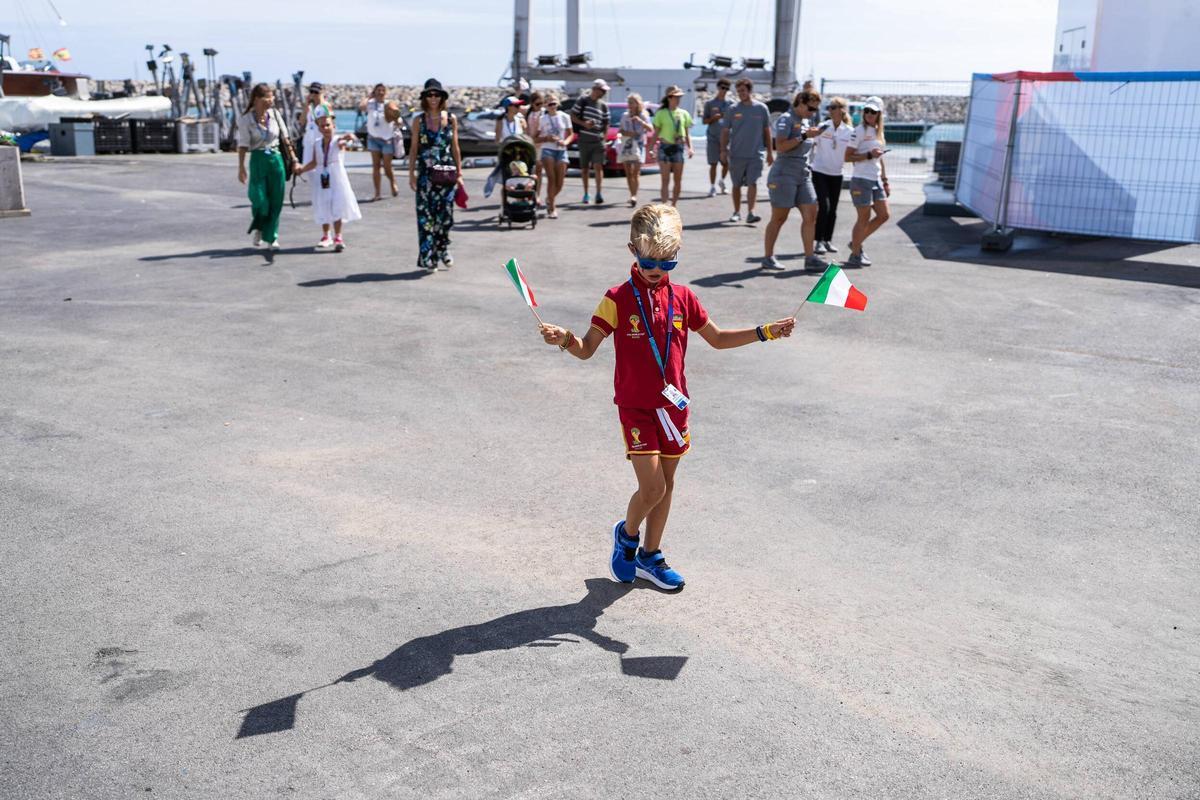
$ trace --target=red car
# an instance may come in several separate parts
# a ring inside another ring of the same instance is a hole
[[[618,125],[628,106],[623,103],[608,103],[610,114],[610,125],[606,137],[606,158],[604,172],[606,177],[625,175],[624,166],[618,160],[620,148],[620,138]],[[646,152],[641,174],[658,174],[656,147],[657,139],[652,131],[646,138]],[[578,175],[579,170],[579,158],[577,140],[568,146],[568,174]],[[645,107],[651,118],[658,108],[658,104],[646,103]],[[561,110],[570,115],[574,103],[572,99]]]

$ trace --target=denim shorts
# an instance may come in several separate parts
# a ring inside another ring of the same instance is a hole
[[[543,147],[541,154],[541,160],[562,163],[568,163],[567,150],[556,150]]]
[[[684,143],[678,143],[673,145],[659,141],[657,159],[659,163],[684,163],[686,158],[686,150]]]
[[[388,155],[394,155],[395,151],[394,147],[393,140],[389,139],[383,139],[371,136],[368,136],[367,149],[372,152],[379,152]]]

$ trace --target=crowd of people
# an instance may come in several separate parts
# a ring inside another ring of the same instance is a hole
[[[863,244],[889,217],[883,103],[875,96],[864,102],[860,124],[853,123],[845,98],[830,98],[822,115],[822,97],[808,86],[795,96],[789,110],[772,121],[768,106],[754,98],[751,80],[717,81],[717,94],[703,105],[710,197],[731,194],[731,223],[741,223],[744,190],[746,224],[757,223],[758,184],[765,168],[770,215],[764,230],[762,268],[784,269],[774,253],[778,237],[793,209],[799,210],[805,269],[819,271],[827,265],[822,255],[839,253],[834,232],[846,165],[852,166],[848,190],[856,213],[844,267],[870,266]],[[558,218],[571,144],[577,144],[583,204],[602,205],[610,129],[615,128],[616,160],[624,171],[630,207],[637,207],[642,168],[652,141],[660,174],[659,202],[673,206],[679,201],[685,164],[694,156],[691,113],[679,106],[685,92],[678,86],[668,87],[653,115],[640,94],[628,94],[624,113],[615,121],[605,98],[611,87],[600,78],[564,112],[564,99],[552,89],[503,98],[494,127],[497,143],[519,136],[532,142],[537,163],[509,165],[521,172],[497,177],[532,180],[533,202],[550,219]],[[314,221],[323,228],[317,249],[343,250],[342,224],[362,217],[341,154],[355,137],[338,133],[333,111],[319,83],[311,83],[299,122],[304,133],[299,155],[274,104],[273,89],[266,83],[256,85],[238,122],[239,179],[247,185],[252,211],[250,230],[254,244],[279,249],[278,225],[288,176],[310,173]],[[450,243],[455,203],[466,207],[457,117],[447,109],[448,93],[436,79],[428,79],[420,93],[420,108],[409,121],[408,183],[415,196],[418,232],[417,265],[431,271],[453,265]],[[403,152],[400,104],[387,100],[387,86],[378,83],[360,105],[367,118],[367,147],[372,159],[373,200],[379,200],[385,175],[393,197],[399,193],[392,160]]]

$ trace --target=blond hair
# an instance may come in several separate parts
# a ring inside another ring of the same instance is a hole
[[[682,233],[682,222],[680,214],[674,206],[658,203],[644,205],[635,212],[631,220],[630,241],[641,257],[656,259],[665,259],[675,255],[681,247]]]
[[[626,98],[627,107],[631,106],[636,103],[637,107],[637,115],[639,115],[645,111],[645,107],[644,102],[640,94],[636,93],[629,93]]]

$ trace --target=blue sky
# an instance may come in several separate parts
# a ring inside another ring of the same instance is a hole
[[[419,83],[433,75],[448,84],[492,85],[501,75],[511,54],[511,0],[341,0],[324,3],[229,0],[52,0],[69,25],[59,26],[47,0],[0,0],[0,32],[12,34],[14,51],[21,57],[30,46],[70,48],[74,59],[68,66],[102,79],[146,75],[144,45],[169,43],[174,49],[198,55],[205,46],[217,48],[219,72],[250,70],[259,78],[274,79],[304,68],[308,77],[329,82]],[[1057,4],[1046,0],[1011,0],[1006,4],[968,0],[923,0],[916,4],[891,0],[803,1],[798,71],[836,79],[965,79],[973,72],[1050,69]],[[694,51],[701,60],[711,53],[770,57],[773,0],[659,2],[655,0],[582,0],[581,47],[594,53],[596,65],[677,68]],[[561,0],[532,0],[531,53],[565,51],[565,3]]]

